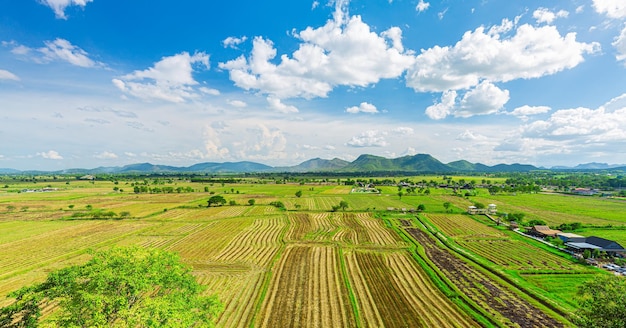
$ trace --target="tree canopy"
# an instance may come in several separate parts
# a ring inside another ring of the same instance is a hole
[[[207,206],[209,207],[214,204],[218,205],[222,205],[226,204],[226,200],[223,196],[217,195],[210,197],[208,201],[207,202]]]
[[[580,311],[578,311],[579,317],[576,323],[580,328],[621,328],[626,327],[626,281],[623,277],[609,276],[601,276],[585,283],[580,286],[578,291]]]
[[[96,253],[86,264],[73,266],[51,272],[43,283],[25,287],[8,295],[15,298],[15,302],[0,310],[0,327],[35,327],[41,325],[73,327],[213,327],[213,321],[221,310],[222,306],[215,296],[201,296],[202,286],[196,282],[188,267],[180,263],[178,256],[174,253],[156,249],[133,248],[114,248]],[[52,314],[41,319],[42,309],[55,305],[59,306]]]

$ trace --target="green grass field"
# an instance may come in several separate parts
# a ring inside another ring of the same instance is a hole
[[[415,229],[414,214],[400,214],[397,209],[416,209],[420,204],[425,207],[423,217],[461,251],[471,255],[468,265],[480,265],[474,269],[462,266],[474,278],[467,283],[476,283],[490,279],[511,281],[498,286],[506,295],[502,302],[529,302],[528,308],[565,321],[540,304],[544,301],[558,303],[563,311],[576,312],[574,297],[577,286],[598,273],[508,232],[492,227],[490,221],[467,216],[464,212],[473,201],[496,204],[501,212],[525,212],[526,220],[541,219],[553,224],[580,222],[587,225],[626,224],[626,201],[547,194],[521,194],[514,196],[490,196],[484,189],[469,198],[456,196],[448,189],[429,188],[430,193],[399,194],[396,186],[382,186],[380,194],[349,193],[353,186],[338,185],[336,181],[282,184],[252,179],[236,183],[207,183],[176,179],[117,181],[51,181],[5,181],[0,188],[0,295],[40,280],[51,270],[87,260],[87,250],[120,245],[136,245],[177,251],[209,293],[218,293],[225,309],[218,322],[218,327],[238,327],[287,325],[394,326],[415,316],[423,317],[412,324],[446,326],[503,325],[518,314],[457,295],[465,286],[454,286],[454,271],[430,266],[427,258],[418,260],[421,245],[401,231],[406,223]],[[605,237],[626,244],[624,230],[585,228],[580,234]],[[135,193],[132,188],[139,186],[182,191],[167,193]],[[215,194],[226,198],[227,205],[207,207],[207,200]],[[92,219],[93,214],[113,212],[109,219]],[[21,192],[45,187],[57,189],[49,192]],[[341,202],[348,202],[346,210],[331,211]],[[301,313],[303,319],[297,323],[292,321],[293,313]],[[440,177],[413,177],[416,181],[436,179],[443,181]],[[285,299],[297,299],[300,305],[293,307]],[[408,317],[399,317],[393,313],[401,308]],[[389,293],[402,293],[390,303]],[[274,202],[284,203],[285,210],[272,206]],[[443,202],[451,202],[452,208],[444,209]],[[492,321],[490,311],[500,319]]]

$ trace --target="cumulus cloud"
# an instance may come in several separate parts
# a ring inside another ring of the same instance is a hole
[[[386,133],[376,130],[368,130],[363,132],[357,136],[353,136],[346,144],[347,146],[356,147],[386,147],[388,144],[385,138]]]
[[[430,106],[426,108],[425,113],[429,118],[437,120],[443,119],[450,115],[455,106],[456,102],[457,93],[453,90],[449,90],[442,93],[441,101]]]
[[[465,130],[465,131],[461,133],[455,138],[456,140],[467,141],[476,141],[488,139],[484,136],[476,133],[476,132],[469,130]]]
[[[430,5],[430,3],[426,2],[423,1],[425,0],[419,0],[419,1],[415,9],[419,12],[422,12],[428,9]]]
[[[626,25],[625,25],[620,34],[620,35],[615,38],[613,43],[612,44],[615,48],[617,50],[616,59],[623,62],[626,67]]]
[[[67,16],[65,14],[65,9],[70,6],[78,6],[84,8],[88,3],[94,0],[38,0],[43,4],[49,7],[54,11],[56,18],[61,19],[67,19]]]
[[[240,108],[244,108],[247,107],[247,103],[243,102],[245,101],[237,100],[229,100],[228,103],[229,104],[234,107]]]
[[[257,159],[255,160],[261,159],[265,160],[270,159],[282,159],[287,157],[287,153],[285,151],[287,144],[287,140],[280,129],[267,127],[265,124],[259,124],[254,128],[246,130],[253,135],[249,140],[255,140],[257,141],[251,144],[247,143],[241,145],[241,149],[238,153],[239,158]]]
[[[59,160],[63,159],[63,158],[58,152],[53,150],[50,150],[46,152],[41,152],[37,153],[37,156],[40,156],[46,159]]]
[[[58,61],[66,62],[76,66],[88,68],[95,67],[105,67],[106,65],[90,58],[88,53],[79,47],[74,45],[69,41],[61,38],[58,38],[52,41],[44,41],[44,47],[38,48],[32,48],[12,42],[3,42],[3,45],[13,47],[11,51],[13,54],[26,57],[35,62],[43,64]]]
[[[410,135],[414,134],[414,129],[409,127],[396,127],[398,128],[394,128],[391,132],[398,135]]]
[[[0,80],[11,80],[18,81],[20,80],[19,77],[12,73],[6,70],[0,69]]]
[[[113,84],[124,93],[146,100],[163,100],[176,103],[181,103],[198,96],[197,91],[192,87],[198,84],[192,76],[195,64],[208,69],[209,67],[209,56],[203,52],[192,55],[186,52],[167,57],[164,57],[152,67],[145,70],[138,70],[117,79],[112,80]]]
[[[219,135],[215,129],[211,126],[205,126],[203,133],[205,150],[208,158],[223,158],[227,156],[230,152],[228,148],[222,146],[222,144]]]
[[[554,25],[535,27],[525,24],[517,28],[513,36],[508,37],[505,32],[512,23],[505,19],[501,25],[490,28],[480,27],[473,31],[469,31],[453,46],[437,46],[423,51],[418,55],[414,64],[408,70],[406,76],[406,85],[420,92],[441,92],[449,90],[465,89],[478,85],[483,80],[494,82],[505,82],[521,78],[525,79],[536,78],[556,73],[563,70],[572,68],[584,61],[583,55],[597,52],[601,46],[597,43],[584,43],[576,41],[576,33],[570,33],[562,37]]]
[[[593,0],[593,6],[596,11],[601,14],[605,14],[607,17],[617,19],[626,18],[626,3],[622,0]]]
[[[288,105],[287,105],[281,102],[281,100],[270,96],[266,99],[271,109],[283,113],[296,113],[300,111],[294,106]]]
[[[413,56],[409,53],[404,52],[401,42],[401,29],[393,27],[379,34],[371,31],[369,26],[362,21],[360,16],[347,16],[347,1],[337,1],[334,16],[324,26],[317,28],[309,27],[298,33],[294,31],[293,35],[301,41],[297,50],[290,55],[281,55],[278,64],[273,63],[277,53],[272,41],[259,37],[253,38],[253,48],[249,57],[242,57],[220,64],[220,68],[228,70],[230,78],[238,87],[247,90],[257,90],[261,93],[281,99],[299,97],[309,99],[317,97],[326,97],[333,88],[340,85],[364,87],[385,78],[397,78],[413,61]]]
[[[203,93],[210,95],[217,96],[221,94],[219,90],[211,88],[203,87],[201,87],[197,89]]]
[[[550,111],[551,109],[550,107],[546,106],[535,106],[523,105],[525,106],[518,107],[516,108],[512,111],[508,113],[508,114],[519,117],[525,120],[528,119],[528,116],[546,113]]]
[[[94,158],[101,159],[117,159],[118,157],[115,153],[107,151],[102,151],[104,152],[94,155]]]
[[[369,103],[365,102],[363,102],[358,106],[354,106],[350,107],[345,110],[348,113],[354,114],[361,113],[371,113],[369,114],[379,113],[378,109],[373,105]]]
[[[559,10],[559,11],[555,13],[546,8],[541,7],[543,8],[539,8],[533,12],[533,18],[535,18],[536,19],[538,23],[545,23],[550,24],[557,18],[564,18],[568,17],[569,14],[570,13],[564,10]]]
[[[224,40],[222,42],[224,48],[230,48],[237,49],[237,46],[247,40],[247,38],[248,37],[244,36],[240,38],[236,37],[228,37]]]
[[[502,90],[491,83],[487,81],[483,81],[473,89],[465,93],[460,103],[460,108],[453,114],[458,117],[470,117],[476,115],[484,115],[496,113],[509,101],[509,90]]]
[[[538,138],[550,140],[569,140],[574,145],[581,145],[595,143],[616,142],[622,144],[626,141],[626,93],[611,100],[604,105],[595,109],[591,109],[582,107],[555,111],[548,119],[535,121],[528,124],[523,127],[523,137]]]

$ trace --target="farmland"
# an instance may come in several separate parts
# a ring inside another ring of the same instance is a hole
[[[225,309],[217,320],[217,327],[462,327],[483,326],[558,327],[571,325],[567,316],[576,311],[574,296],[578,285],[600,273],[479,218],[461,214],[471,200],[452,195],[446,190],[433,188],[429,195],[419,193],[399,195],[396,187],[383,187],[381,194],[350,194],[351,187],[331,182],[284,183],[276,184],[253,179],[232,183],[204,183],[175,178],[164,181],[140,181],[141,185],[170,186],[188,191],[177,193],[132,193],[136,181],[9,181],[0,193],[0,293],[4,294],[43,279],[51,270],[86,261],[90,251],[118,245],[160,248],[177,252],[206,290],[204,294],[217,294]],[[551,217],[560,210],[561,197],[552,195],[532,195],[548,202],[527,212],[530,217]],[[474,199],[497,202],[503,208],[522,209],[522,202],[540,202],[525,195],[488,198],[483,192]],[[565,213],[582,222],[605,222],[597,211],[583,212],[579,214]],[[229,201],[228,205],[207,207],[207,199],[216,193]],[[421,214],[390,212],[386,208],[413,209],[422,204],[427,209]],[[610,202],[603,211],[625,210],[626,203]],[[56,189],[49,192],[21,192],[42,184]],[[607,222],[619,223],[616,216],[607,215]],[[453,207],[448,211],[440,204],[450,201]],[[100,218],[99,213],[112,212],[111,217]],[[340,202],[345,202],[348,208],[336,210]],[[280,201],[285,208],[274,206]]]

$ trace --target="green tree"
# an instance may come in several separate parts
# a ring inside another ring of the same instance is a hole
[[[302,195],[303,194],[301,190],[298,190],[295,194],[296,197],[300,198]]]
[[[249,205],[251,206],[255,205],[255,199],[249,199],[248,202]]]
[[[85,264],[69,267],[50,273],[44,282],[23,288],[10,294],[16,301],[0,310],[0,327],[35,327],[39,325],[69,327],[189,327],[194,326],[211,327],[222,307],[215,296],[200,296],[203,287],[196,282],[189,268],[180,263],[178,256],[174,253],[156,249],[135,248],[114,248],[93,254],[93,258]],[[55,304],[59,309],[45,318],[41,319],[41,310]]]
[[[339,206],[338,204],[339,208],[340,208],[344,211],[349,207],[349,203],[348,205],[347,201],[342,200],[341,202],[340,200]]]
[[[444,202],[443,205],[443,206],[445,209],[447,213],[450,207],[451,207],[451,203],[449,202]]]
[[[623,278],[610,275],[602,275],[580,285],[578,292],[578,300],[579,308],[578,312],[579,317],[575,321],[578,327],[585,328],[611,328],[626,327],[626,282]]]
[[[222,205],[226,204],[226,201],[223,196],[219,195],[215,195],[215,196],[210,197],[208,201],[207,202],[207,207],[209,207],[214,204],[220,206],[218,205]]]
[[[417,208],[417,210],[421,212],[425,211],[425,205],[423,204],[419,204]]]

